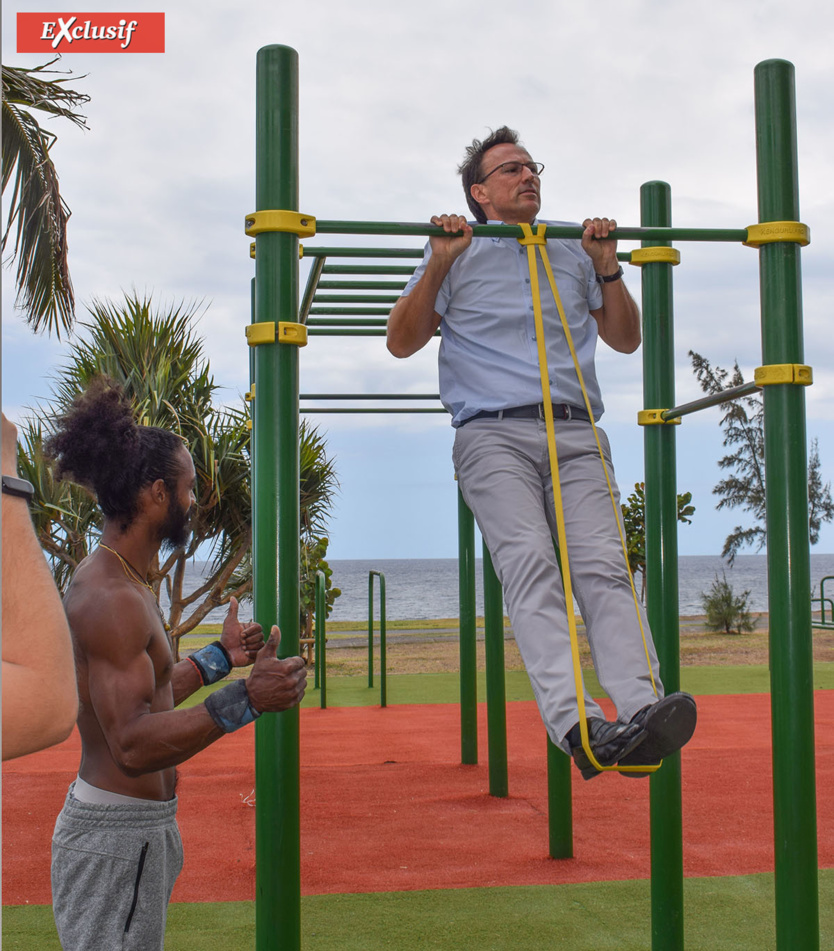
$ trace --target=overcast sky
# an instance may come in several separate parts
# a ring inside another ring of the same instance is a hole
[[[223,400],[234,403],[248,387],[248,351],[244,336],[253,270],[242,220],[254,207],[254,91],[256,50],[274,42],[294,47],[300,56],[300,209],[321,219],[426,220],[439,211],[466,211],[456,169],[467,142],[504,123],[516,128],[534,158],[545,163],[542,216],[577,221],[590,214],[616,217],[621,225],[639,225],[639,188],[659,178],[672,185],[674,225],[742,228],[757,221],[752,69],[764,58],[786,58],[796,65],[801,217],[812,229],[812,244],[802,252],[806,359],[814,368],[815,384],[807,390],[808,438],[819,437],[824,479],[834,479],[834,272],[830,234],[834,208],[832,93],[834,89],[834,14],[827,0],[662,3],[646,1],[581,3],[424,0],[420,3],[253,0],[246,4],[183,0],[170,5],[134,0],[130,10],[166,12],[165,54],[67,54],[57,68],[73,70],[73,86],[89,94],[87,133],[59,120],[48,124],[60,137],[52,152],[72,215],[69,232],[70,262],[81,321],[92,298],[118,298],[127,290],[152,293],[156,302],[204,301],[199,328]],[[452,431],[445,416],[314,416],[327,435],[342,485],[331,527],[332,558],[447,557],[456,555],[456,493],[450,456]],[[674,271],[678,401],[699,396],[686,354],[693,348],[725,368],[737,358],[747,378],[761,362],[757,251],[740,246],[681,244],[682,264]],[[405,362],[390,357],[379,337],[354,340],[314,337],[300,355],[303,392],[436,392],[436,344]],[[680,491],[693,491],[697,514],[679,535],[682,554],[718,554],[728,530],[745,520],[742,512],[717,513],[711,489],[720,477],[721,435],[715,410],[686,419],[678,431]],[[65,359],[66,344],[32,335],[13,308],[12,271],[3,271],[3,406],[13,419],[49,394],[51,371]],[[604,419],[624,495],[642,478],[641,355],[617,355],[600,344],[598,364],[607,407]],[[45,58],[15,53],[15,13],[60,8],[39,2],[3,2],[3,63],[33,67]],[[815,551],[834,552],[834,528],[827,526]],[[628,286],[640,300],[640,272],[627,267]],[[80,11],[113,11],[114,4],[86,0]],[[307,243],[347,243],[326,235]]]

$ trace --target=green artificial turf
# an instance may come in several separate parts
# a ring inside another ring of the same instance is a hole
[[[768,693],[770,689],[769,672],[767,666],[703,666],[681,668],[681,688],[695,695]],[[391,675],[387,677],[387,704],[459,703],[459,677],[457,673]],[[327,678],[327,706],[371,706],[380,704],[380,682],[377,673],[374,688],[367,687],[367,675]],[[506,695],[508,701],[534,700],[527,675],[524,671],[506,671]],[[834,663],[816,663],[814,667],[814,689],[834,689]],[[320,691],[313,688],[312,674],[302,707],[320,706]],[[584,673],[587,687],[595,698],[604,695],[592,670]],[[202,701],[208,691],[219,689],[222,683],[199,691],[181,705],[187,707]],[[478,676],[478,696],[482,701],[486,696],[485,676],[482,671]]]
[[[651,947],[650,888],[647,880],[577,884],[313,896],[302,898],[302,948],[306,951],[526,951],[548,948],[570,951],[644,951]],[[684,881],[685,907],[684,937],[687,951],[771,951],[775,946],[773,874],[689,879]],[[254,910],[252,902],[175,904],[169,908],[166,951],[242,951],[254,948]],[[8,906],[3,909],[3,946],[18,951],[60,951],[50,906]],[[820,871],[820,948],[834,948],[834,870]]]

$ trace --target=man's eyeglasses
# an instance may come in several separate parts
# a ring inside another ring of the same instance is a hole
[[[544,165],[537,162],[529,162],[525,163],[514,161],[499,164],[480,180],[477,184],[483,184],[489,177],[497,172],[501,171],[501,174],[510,177],[516,177],[522,174],[522,168],[528,168],[534,176],[539,177],[544,169]]]

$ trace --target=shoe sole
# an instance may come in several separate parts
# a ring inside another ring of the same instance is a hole
[[[697,708],[694,700],[690,695],[681,693],[667,697],[652,706],[647,714],[643,725],[648,735],[640,748],[621,757],[617,763],[621,766],[656,766],[665,758],[681,749],[691,738],[695,730],[697,719]],[[636,777],[648,774],[624,773]]]

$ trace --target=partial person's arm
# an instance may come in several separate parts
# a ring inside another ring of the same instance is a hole
[[[472,239],[472,229],[464,217],[456,215],[432,216],[431,223],[442,227],[450,234],[463,233],[455,237],[431,237],[430,242],[432,253],[421,278],[408,296],[400,298],[390,313],[387,328],[387,347],[394,356],[400,358],[411,356],[427,344],[439,327],[442,317],[434,311],[438,292],[455,259],[469,247]]]
[[[62,741],[69,735],[75,723],[78,706],[73,655],[68,625],[59,594],[36,536],[26,500],[3,493],[2,498],[2,759],[6,760],[42,749]],[[16,428],[2,415],[2,474],[17,476]]]
[[[602,283],[603,307],[590,312],[597,322],[601,339],[617,352],[632,353],[639,347],[641,340],[641,325],[639,309],[622,279]],[[605,218],[585,219],[583,223],[585,230],[582,239],[582,246],[591,259],[596,273],[602,276],[614,275],[620,266],[616,256],[617,244],[616,240],[605,240],[616,228],[616,221]]]
[[[150,639],[146,626],[146,612],[140,602],[127,603],[123,598],[116,604],[99,599],[93,609],[94,615],[86,614],[83,636],[78,638],[86,660],[90,700],[114,761],[122,772],[133,777],[178,765],[209,745],[224,734],[203,704],[184,710],[152,711],[157,685],[153,662],[148,650]],[[280,636],[275,627],[269,641],[259,652],[252,671],[245,683],[250,703],[257,712],[276,712],[296,706],[303,698],[306,682],[306,669],[300,656],[278,660],[276,654]]]

